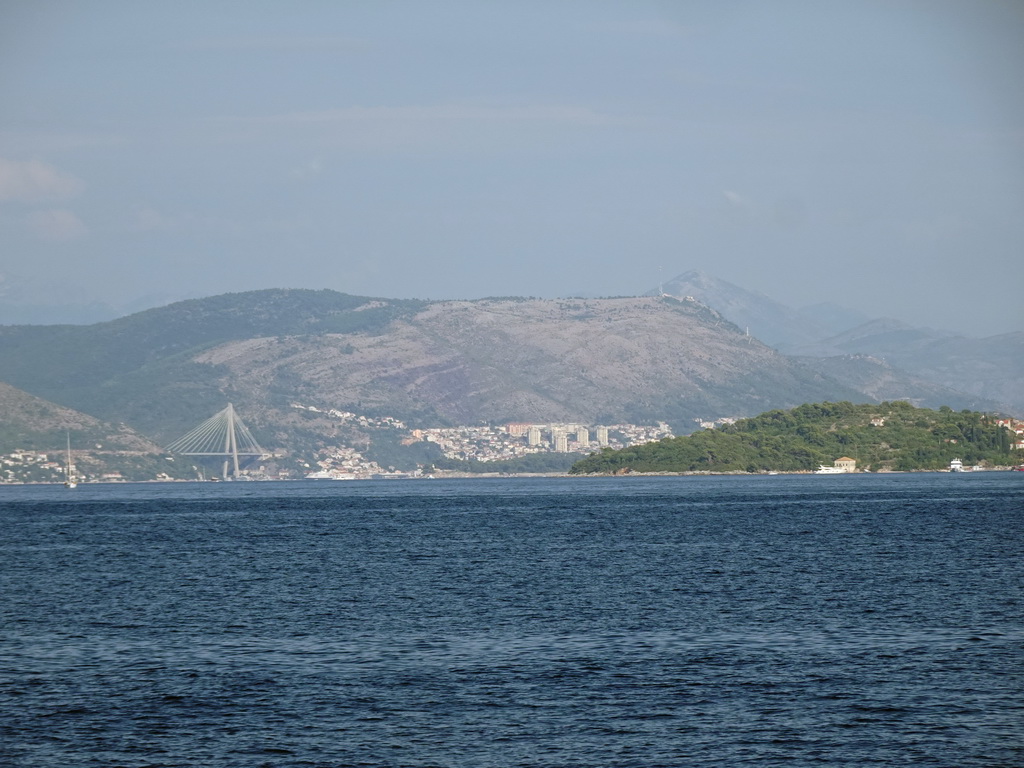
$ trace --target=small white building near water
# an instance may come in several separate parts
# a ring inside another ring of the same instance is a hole
[[[856,460],[849,457],[842,457],[835,460],[833,466],[829,467],[825,465],[819,465],[819,468],[814,472],[817,474],[829,474],[852,473],[856,473]]]

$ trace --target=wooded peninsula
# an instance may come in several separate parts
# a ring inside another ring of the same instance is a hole
[[[788,410],[774,410],[716,428],[620,450],[602,450],[572,465],[571,474],[620,474],[630,472],[788,472],[813,471],[821,465],[831,466],[840,456],[855,459],[858,471],[914,471],[947,469],[953,459],[961,459],[963,464],[990,467],[1016,465],[1024,461],[1024,451],[1015,447],[1019,439],[1006,420],[990,414],[966,410],[957,412],[945,406],[937,410],[917,408],[903,401],[875,404],[856,404],[849,402],[827,402],[807,404]]]

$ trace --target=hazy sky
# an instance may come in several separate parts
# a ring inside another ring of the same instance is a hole
[[[91,316],[81,307],[99,303],[121,312],[193,297],[266,287],[308,287],[387,297],[452,298],[639,294],[688,269],[699,269],[795,306],[833,300],[867,312],[984,335],[1024,329],[1024,2],[986,0],[735,2],[558,2],[386,2],[62,2],[2,0],[0,21],[0,322],[46,322]]]

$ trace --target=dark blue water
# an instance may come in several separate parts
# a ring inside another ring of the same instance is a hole
[[[974,474],[196,484],[0,488],[0,764],[35,768],[93,766],[1024,766],[1024,473]]]

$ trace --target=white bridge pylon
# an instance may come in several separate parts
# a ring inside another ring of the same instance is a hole
[[[227,407],[202,423],[182,437],[165,447],[170,452],[188,456],[224,457],[223,475],[226,480],[228,476],[229,461],[232,465],[232,476],[236,477],[240,474],[239,465],[239,457],[259,457],[267,455],[234,410],[233,406],[230,402]]]

